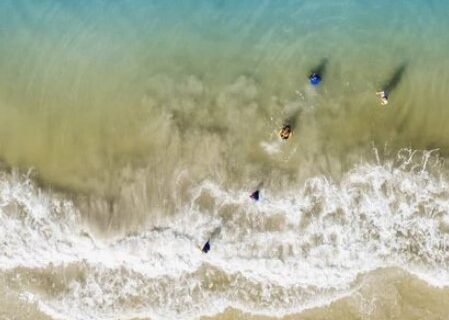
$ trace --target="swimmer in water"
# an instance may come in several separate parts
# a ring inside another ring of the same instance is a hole
[[[376,91],[376,95],[380,98],[382,106],[383,105],[387,105],[388,103],[388,94],[384,89],[383,91],[377,92]]]
[[[290,125],[286,124],[287,125],[283,125],[282,129],[280,130],[279,135],[281,138],[281,139],[285,140],[289,139],[292,135],[293,133]]]
[[[315,86],[319,85],[321,81],[321,77],[318,73],[314,72],[309,76],[309,81],[311,85]]]

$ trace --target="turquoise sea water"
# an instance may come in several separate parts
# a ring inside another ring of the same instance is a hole
[[[449,154],[449,2],[436,0],[206,1],[22,1],[0,1],[0,158],[2,162],[0,190],[3,251],[0,255],[1,284],[5,284],[5,303],[0,302],[0,314],[9,317],[22,309],[25,318],[110,319],[152,318],[157,319],[192,319],[208,315],[224,320],[253,315],[290,316],[296,319],[353,319],[420,318],[428,309],[427,319],[443,319],[445,314],[448,258],[449,202],[446,158]],[[285,121],[293,126],[293,137],[282,143],[276,133]],[[204,255],[196,248],[219,229],[210,254]],[[390,88],[389,105],[381,106],[374,93],[386,86]],[[312,88],[306,77],[321,66],[323,82]],[[256,188],[261,188],[262,202],[256,206],[246,196]],[[300,313],[311,306],[319,306],[314,312]],[[406,295],[411,289],[423,298]]]
[[[204,123],[211,127],[233,126],[234,119],[247,101],[257,103],[253,131],[245,134],[258,140],[268,127],[259,128],[258,124],[275,119],[274,128],[285,115],[281,115],[283,105],[318,92],[317,96],[305,101],[301,108],[317,106],[316,119],[318,133],[327,136],[338,135],[336,146],[344,145],[339,152],[344,153],[353,147],[353,141],[364,144],[374,141],[379,144],[390,143],[417,148],[437,147],[447,151],[446,107],[448,75],[447,71],[449,42],[446,36],[448,4],[441,1],[397,1],[393,3],[378,1],[289,1],[281,3],[270,1],[223,2],[211,1],[177,2],[155,1],[78,2],[60,1],[3,1],[1,13],[0,84],[3,119],[1,153],[6,162],[12,165],[40,167],[42,175],[55,183],[65,185],[62,176],[79,176],[84,169],[72,161],[83,148],[83,163],[89,163],[96,170],[105,163],[105,153],[115,157],[147,153],[153,137],[138,136],[153,111],[145,103],[154,103],[185,125],[191,123],[194,129]],[[404,64],[406,71],[391,96],[396,108],[378,109],[373,94]],[[323,59],[329,59],[323,85],[313,93],[308,87],[306,77]],[[223,117],[223,111],[214,112],[213,108],[224,109],[230,98],[219,98],[226,89],[243,92],[234,93],[236,113],[226,115],[229,119],[213,119],[218,114]],[[312,141],[309,145],[321,144],[308,135],[311,131],[304,124],[303,142]],[[195,103],[194,111],[183,105]]]

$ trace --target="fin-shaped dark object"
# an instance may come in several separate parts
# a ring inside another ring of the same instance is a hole
[[[259,199],[259,192],[260,194],[259,190],[257,190],[253,192],[250,196],[250,198],[254,199],[256,201],[260,200]]]
[[[208,240],[204,245],[202,249],[203,254],[204,253],[208,253],[208,252],[210,249],[210,241]]]

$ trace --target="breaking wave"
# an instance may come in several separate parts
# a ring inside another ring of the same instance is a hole
[[[221,312],[229,306],[257,314],[280,315],[299,311],[351,293],[357,276],[380,268],[397,267],[417,275],[432,285],[442,286],[449,285],[448,263],[449,259],[449,193],[447,178],[434,173],[431,166],[438,162],[431,153],[402,150],[396,160],[358,164],[336,181],[324,176],[310,178],[300,187],[291,187],[288,191],[262,190],[262,200],[253,203],[246,190],[224,190],[218,182],[205,181],[191,189],[183,210],[160,221],[154,228],[113,239],[97,238],[84,223],[74,202],[63,195],[39,189],[29,176],[14,172],[0,175],[0,268],[11,276],[11,281],[25,299],[35,302],[44,313],[67,319],[108,319],[112,317],[128,318],[146,316],[155,319],[190,319]],[[209,254],[203,254],[199,248],[214,233]]]

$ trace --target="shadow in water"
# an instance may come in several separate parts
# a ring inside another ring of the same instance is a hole
[[[316,74],[317,74],[323,79],[327,69],[328,60],[327,58],[323,58],[318,65],[311,69],[310,72],[309,76],[315,73]]]
[[[292,112],[287,116],[285,118],[283,122],[283,126],[289,125],[293,131],[294,130],[295,130],[301,111],[301,109],[298,109],[293,112]]]
[[[382,90],[385,91],[390,94],[397,86],[400,82],[406,69],[407,63],[402,63],[395,71],[390,78],[390,79],[385,82],[382,86]]]
[[[220,233],[222,228],[220,227],[222,226],[219,226],[215,228],[212,232],[210,236],[210,239],[214,239],[214,238],[218,237],[218,236]]]

